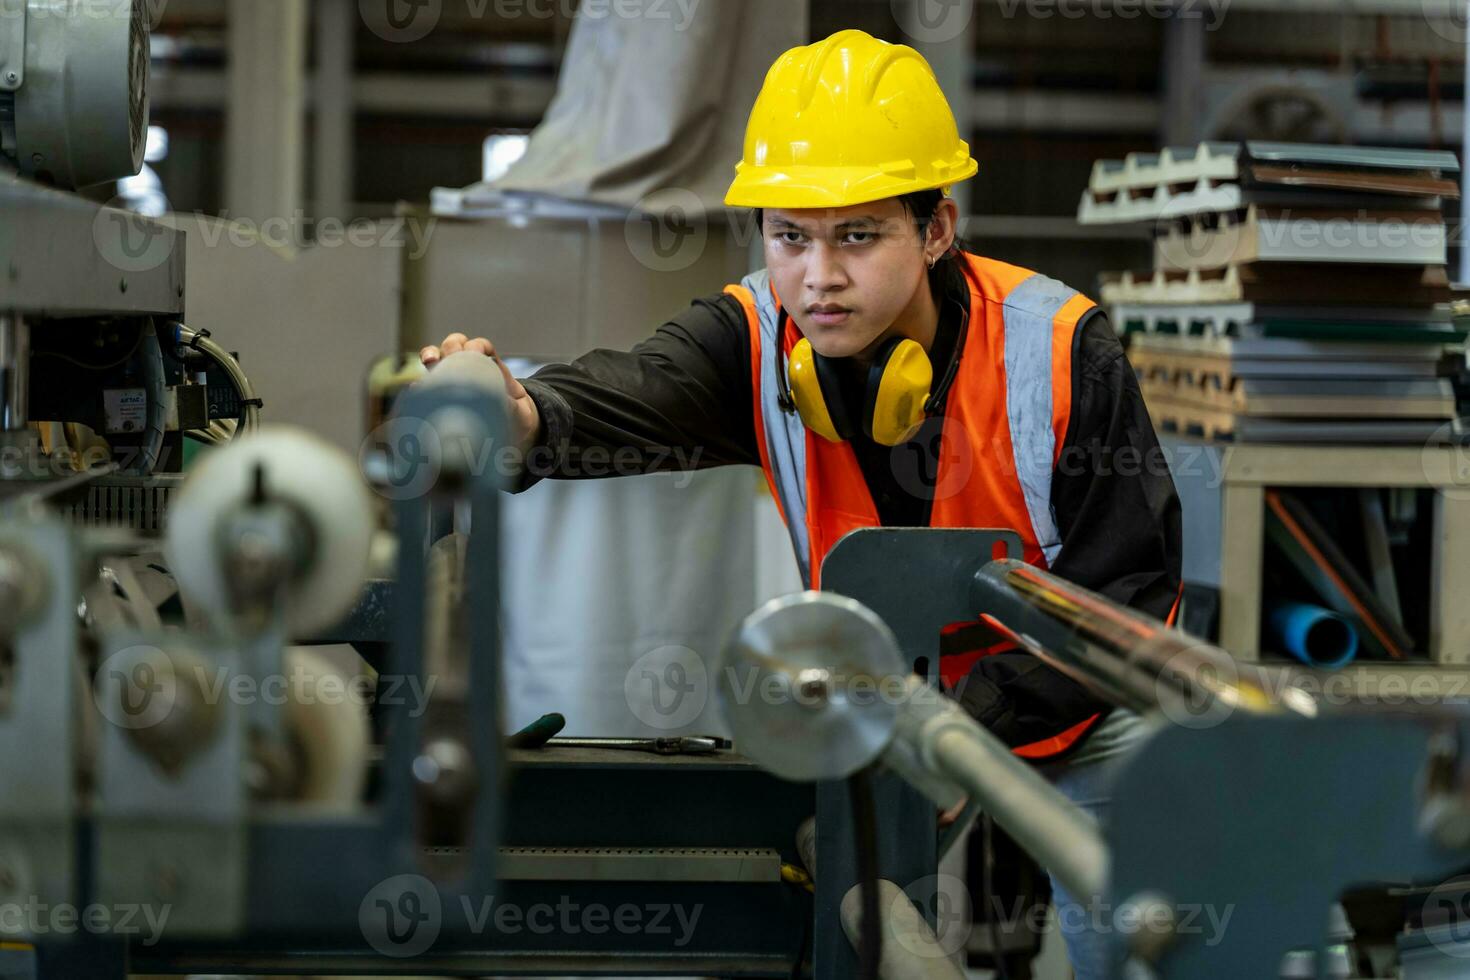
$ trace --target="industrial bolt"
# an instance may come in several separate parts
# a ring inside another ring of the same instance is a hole
[[[794,680],[799,702],[810,707],[819,707],[825,705],[831,696],[831,676],[828,670],[820,668],[805,668],[797,672]]]
[[[274,569],[278,552],[270,538],[260,530],[250,529],[240,534],[235,543],[235,558],[240,572],[258,577]]]
[[[19,76],[17,72],[13,71],[9,71],[6,75],[6,81],[10,84],[16,84],[19,80]]]
[[[274,595],[281,585],[297,576],[313,553],[310,530],[293,506],[264,499],[253,501],[222,523],[219,533],[221,551],[232,570],[231,584],[239,610],[252,608],[267,597]]]
[[[1128,944],[1133,953],[1147,963],[1156,963],[1175,939],[1176,921],[1173,903],[1162,895],[1146,892],[1134,896],[1120,905],[1115,916],[1115,926],[1121,931],[1126,931]]]
[[[473,796],[477,783],[473,758],[465,746],[457,739],[439,738],[428,743],[412,763],[412,774],[417,784],[434,802],[443,805],[453,805],[467,802]]]
[[[1426,799],[1420,814],[1419,826],[1422,833],[1444,849],[1455,851],[1470,849],[1470,802],[1460,795],[1434,794]]]
[[[1427,743],[1427,758],[1421,778],[1422,805],[1419,816],[1419,831],[1441,847],[1451,850],[1462,850],[1470,846],[1470,799],[1463,784],[1459,732],[1453,728],[1444,728],[1433,733]]]

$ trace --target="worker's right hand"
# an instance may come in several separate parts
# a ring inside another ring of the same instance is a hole
[[[420,355],[422,363],[431,369],[444,358],[462,351],[475,351],[494,359],[504,378],[508,403],[507,407],[511,442],[520,448],[524,457],[541,438],[541,420],[535,402],[497,354],[492,343],[484,338],[469,339],[462,332],[449,335],[439,346],[429,346],[422,349]]]

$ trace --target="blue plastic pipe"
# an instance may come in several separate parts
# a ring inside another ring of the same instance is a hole
[[[1359,635],[1356,627],[1349,619],[1331,610],[1318,606],[1301,603],[1284,602],[1276,604],[1268,611],[1268,624],[1275,638],[1284,650],[1308,666],[1327,669],[1340,668],[1355,657],[1359,644]]]

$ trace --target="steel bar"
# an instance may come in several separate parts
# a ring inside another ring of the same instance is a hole
[[[1161,709],[1174,718],[1210,710],[1241,710],[1257,714],[1292,713],[1314,717],[1318,706],[1311,696],[1291,685],[1273,683],[1271,672],[1255,665],[1240,663],[1223,649],[1193,637],[1050,574],[1015,560],[990,562],[974,576],[971,596],[982,620],[1007,639],[1094,690],[1102,699],[1139,711]]]

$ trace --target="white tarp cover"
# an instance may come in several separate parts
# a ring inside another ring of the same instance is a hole
[[[714,212],[723,210],[722,200],[741,157],[746,120],[770,65],[787,49],[807,42],[806,0],[615,0],[585,8],[574,23],[556,94],[544,122],[533,132],[526,154],[499,182],[465,189],[464,206],[486,203],[501,194],[524,194],[656,212],[676,206],[691,214]]]
[[[582,482],[547,481],[518,496],[504,498],[502,565],[506,731],[515,731],[550,711],[567,717],[566,735],[633,736],[727,733],[714,692],[721,649],[739,622],[764,601],[802,588],[793,553],[770,496],[758,489],[762,477],[754,467],[728,467],[713,470]]]

